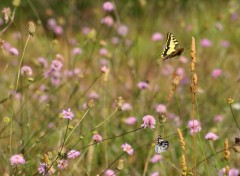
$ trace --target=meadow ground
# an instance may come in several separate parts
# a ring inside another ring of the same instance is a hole
[[[0,110],[1,114],[0,133],[0,175],[39,175],[134,176],[219,175],[240,176],[240,121],[239,117],[240,107],[239,85],[240,81],[239,63],[240,29],[239,2],[234,0],[224,1],[151,0],[116,0],[110,1],[68,0],[64,1],[30,0],[1,0],[0,7],[2,15],[0,19],[0,68],[0,91]],[[184,52],[179,56],[162,61],[161,54],[165,47],[168,31],[175,36]],[[155,149],[157,145],[161,151],[168,140],[169,146],[162,152],[156,154]],[[157,142],[159,134],[164,139]]]

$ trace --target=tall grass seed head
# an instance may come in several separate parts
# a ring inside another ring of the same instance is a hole
[[[31,21],[28,23],[28,31],[29,35],[33,36],[35,34],[36,28],[35,23]]]

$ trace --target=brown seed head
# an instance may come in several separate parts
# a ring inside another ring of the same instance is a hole
[[[35,33],[36,27],[34,23],[35,22],[30,21],[28,24],[28,31],[29,35],[33,36]]]
[[[228,104],[230,104],[234,103],[234,99],[233,98],[229,96],[230,97],[228,97],[225,99]]]
[[[229,154],[230,156],[229,147],[228,139],[225,139],[224,144],[224,158],[227,162],[229,159]]]
[[[177,129],[178,133],[179,140],[181,145],[181,147],[184,153],[185,151],[185,143],[182,133],[180,129]]]

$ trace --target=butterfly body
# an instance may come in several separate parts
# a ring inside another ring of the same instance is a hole
[[[157,145],[156,143],[155,149],[156,153],[161,153],[167,151],[167,150],[169,146],[169,142],[167,140],[163,140],[161,136],[162,135],[159,135],[157,141]]]
[[[166,45],[163,51],[161,56],[163,60],[163,61],[167,59],[172,58],[176,56],[180,56],[184,50],[184,48],[179,48],[178,46],[178,42],[174,35],[170,33],[167,33],[167,36]]]

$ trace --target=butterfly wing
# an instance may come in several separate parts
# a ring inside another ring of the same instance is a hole
[[[176,55],[172,53],[176,53],[176,49],[178,45],[178,42],[174,35],[168,32],[167,35],[166,45],[163,51],[161,56],[164,60],[168,58],[170,58],[176,56]]]

